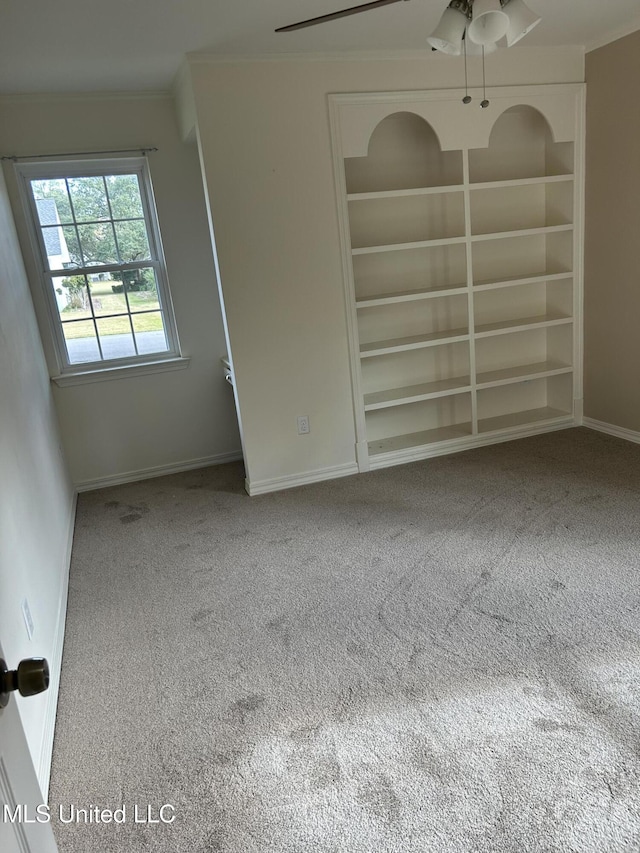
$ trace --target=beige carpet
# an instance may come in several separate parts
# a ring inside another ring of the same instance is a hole
[[[625,853],[640,850],[640,447],[579,428],[252,499],[243,494],[241,465],[229,465],[81,495],[79,506],[51,792],[53,808],[125,809],[126,823],[55,823],[61,853],[209,853]],[[176,810],[173,824],[134,823],[134,816],[155,818],[164,803]]]

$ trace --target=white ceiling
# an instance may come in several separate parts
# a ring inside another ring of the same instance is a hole
[[[197,52],[230,55],[393,50],[427,50],[426,39],[437,23],[448,0],[414,0],[398,3],[295,32],[275,34],[274,28],[366,2],[362,0],[0,0],[0,93],[167,90],[186,53]],[[544,19],[520,45],[576,45],[591,49],[640,28],[640,0],[527,0],[529,6]]]

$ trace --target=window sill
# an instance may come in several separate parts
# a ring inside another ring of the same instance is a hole
[[[178,357],[163,360],[112,367],[99,368],[80,372],[70,373],[51,377],[52,382],[61,387],[121,379],[162,372],[180,370],[189,368],[191,357]]]

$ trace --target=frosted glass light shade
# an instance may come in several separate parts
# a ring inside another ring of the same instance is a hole
[[[509,18],[502,8],[500,0],[474,0],[472,12],[472,20],[467,32],[471,40],[480,45],[485,45],[496,42],[506,35],[509,24]]]
[[[498,47],[496,43],[490,43],[483,45],[478,45],[469,39],[465,39],[466,43],[466,50],[467,56],[478,56],[482,55],[483,46],[485,55],[491,54],[497,51]]]
[[[438,50],[451,55],[460,55],[462,47],[462,40],[468,20],[465,14],[458,10],[448,7],[444,12],[438,25],[427,41],[432,47]]]
[[[508,48],[513,45],[526,35],[541,21],[541,17],[537,15],[530,9],[526,5],[522,0],[512,0],[503,8],[509,20],[506,36]]]

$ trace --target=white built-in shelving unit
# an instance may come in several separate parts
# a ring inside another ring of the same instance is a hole
[[[581,304],[583,116],[583,86],[565,85],[499,89],[486,110],[462,104],[460,92],[392,93],[330,96],[337,186],[343,241],[345,290],[349,325],[358,461],[362,470],[571,425],[581,416]]]

